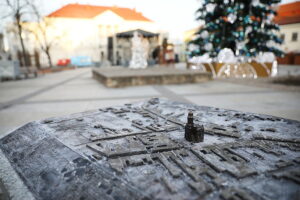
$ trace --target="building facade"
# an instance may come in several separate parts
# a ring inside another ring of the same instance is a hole
[[[293,2],[295,3],[284,4],[280,5],[277,16],[275,19],[275,23],[279,24],[280,28],[280,36],[283,41],[282,48],[286,53],[294,52],[295,53],[300,53],[300,2]]]
[[[142,15],[142,13],[138,12],[134,9],[127,8],[123,8],[115,6],[111,7],[76,4],[69,4],[44,17],[42,22],[38,23],[34,22],[28,22],[24,23],[24,26],[27,31],[24,35],[29,51],[32,52],[41,47],[40,43],[43,42],[47,45],[51,46],[50,51],[53,63],[57,63],[57,60],[75,57],[87,57],[93,62],[98,62],[109,61],[112,65],[116,64],[117,59],[120,55],[120,45],[117,45],[117,33],[138,29],[141,29],[150,32],[157,33],[161,32],[156,23]],[[18,45],[18,41],[14,42],[13,39],[13,34],[8,34],[8,40],[11,40],[10,48],[16,50]],[[47,58],[40,50],[40,61],[42,65],[47,65]]]
[[[53,33],[53,35],[61,35],[62,40],[59,41],[55,48],[52,49],[53,60],[60,59],[62,55],[68,58],[75,56],[86,56],[90,57],[92,61],[96,62],[105,60],[109,60],[113,64],[115,64],[119,53],[116,36],[117,33],[136,29],[140,29],[151,32],[159,32],[158,26],[151,20],[143,16],[142,13],[138,12],[134,9],[115,7],[96,6],[75,4],[69,4],[50,14],[46,17],[56,28],[54,29],[60,33]]]
[[[282,58],[278,58],[278,62],[281,64],[293,64],[300,65],[300,2],[292,2],[294,3],[284,4],[280,5],[278,10],[277,11],[278,15],[274,18],[275,23],[279,24],[280,28],[280,38],[281,38],[283,42],[281,46],[282,50],[285,52],[285,56]]]

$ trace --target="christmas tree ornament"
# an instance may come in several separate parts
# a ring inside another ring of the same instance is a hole
[[[260,2],[258,1],[260,0],[252,0],[252,5],[254,6],[258,6]]]
[[[205,44],[205,48],[204,46],[205,50],[209,51],[212,50],[213,46],[212,43],[209,43]]]
[[[275,15],[272,13],[268,15],[268,19],[272,21],[274,19]]]
[[[245,44],[245,42],[243,41],[241,42],[237,42],[237,44],[236,45],[238,50],[242,50],[244,48]]]
[[[274,41],[270,40],[266,43],[266,46],[270,48],[276,45],[276,43]]]
[[[209,3],[211,4],[207,4],[206,7],[207,12],[213,12],[216,6],[216,4],[215,4]]]
[[[202,32],[200,36],[202,38],[207,38],[209,34],[208,31],[207,32],[206,30]]]
[[[189,52],[190,51],[194,51],[198,49],[197,45],[193,44],[189,44],[188,47]]]
[[[231,24],[235,22],[237,18],[237,16],[235,14],[231,13],[228,15],[228,20]]]

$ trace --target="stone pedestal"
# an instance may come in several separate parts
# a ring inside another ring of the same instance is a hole
[[[93,77],[99,81],[107,87],[112,87],[112,88],[133,86],[144,85],[149,85],[153,84],[156,85],[175,84],[194,83],[198,83],[207,81],[212,78],[211,73],[207,72],[202,72],[194,70],[181,70],[173,68],[160,67],[156,67],[143,69],[131,69],[119,67],[112,67],[110,68],[102,68],[98,69],[98,68],[93,69]]]

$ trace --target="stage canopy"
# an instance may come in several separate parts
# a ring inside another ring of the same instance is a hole
[[[142,37],[157,37],[159,34],[154,33],[146,31],[140,29],[136,29],[136,30],[127,31],[125,32],[117,33],[117,37],[122,38],[120,37],[126,38],[133,37],[134,32],[136,31],[140,34],[144,36]]]

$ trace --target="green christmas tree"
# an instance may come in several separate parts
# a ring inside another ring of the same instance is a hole
[[[221,50],[227,48],[231,49],[236,56],[254,57],[261,52],[272,52],[277,56],[282,56],[283,52],[275,46],[282,43],[281,39],[275,34],[279,30],[279,26],[273,23],[273,19],[276,14],[275,7],[281,0],[205,0],[197,11],[198,16],[196,20],[202,20],[206,23],[196,33],[194,40],[189,43],[193,45],[193,49],[191,52],[191,56],[197,56],[209,53],[210,57],[216,57]]]

